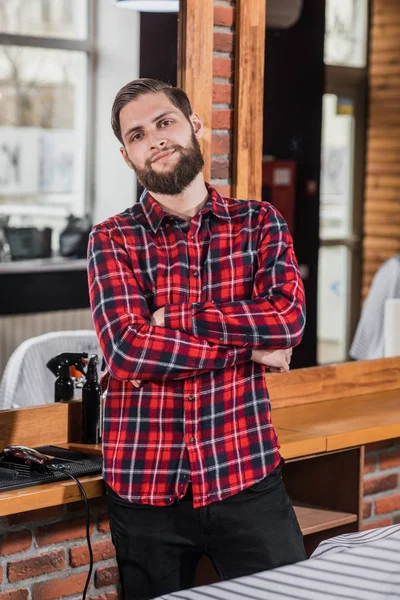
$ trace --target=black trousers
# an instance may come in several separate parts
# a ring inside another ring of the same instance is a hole
[[[190,493],[178,503],[165,507],[133,504],[122,499],[107,486],[107,498],[110,520],[112,539],[115,546],[123,596],[125,600],[145,600],[193,586],[196,566],[203,553],[209,556],[222,579],[229,579],[289,564],[306,559],[303,539],[293,507],[282,482],[281,469],[278,468],[257,484],[233,496],[194,510]]]

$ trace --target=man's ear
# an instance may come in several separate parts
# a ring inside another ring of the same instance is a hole
[[[128,166],[129,168],[133,169],[132,164],[131,166],[130,160],[124,147],[120,147],[120,152],[122,156],[123,157],[125,162]]]
[[[204,127],[202,122],[200,118],[197,113],[192,113],[191,117],[190,115],[190,120],[192,124],[194,133],[196,137],[196,138],[200,139],[203,137],[204,133]]]

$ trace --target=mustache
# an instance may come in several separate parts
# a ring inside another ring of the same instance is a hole
[[[152,158],[148,158],[145,162],[145,166],[149,169],[151,168],[154,158],[155,158],[162,152],[166,152],[175,151],[182,152],[183,150],[182,146],[178,145],[174,145],[157,152]]]

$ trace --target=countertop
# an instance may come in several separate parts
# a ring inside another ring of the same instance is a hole
[[[282,456],[287,460],[299,459],[303,457],[335,451],[400,436],[400,391],[396,390],[309,404],[293,406],[272,411],[272,418],[280,441]],[[63,481],[58,483],[54,483],[0,493],[0,516],[77,501],[80,497],[80,493],[76,485],[71,481]],[[104,495],[104,485],[101,475],[81,478],[89,498]],[[96,454],[101,454],[101,446],[89,446],[76,443],[61,444],[44,438],[41,443],[54,443],[74,449],[86,450]],[[48,429],[51,422],[50,413],[59,407],[47,405],[43,410],[42,430]],[[14,422],[14,428],[22,433],[23,424]],[[36,407],[38,416],[42,407]],[[30,412],[35,409],[19,409]],[[30,439],[26,444],[34,445]]]
[[[288,461],[347,449],[400,436],[400,357],[338,365],[330,367],[315,367],[281,375],[274,375],[275,383],[271,381],[272,419],[280,441],[282,455]],[[79,440],[80,430],[81,402],[72,402],[10,410],[0,411],[0,448],[13,444],[19,444],[33,447],[46,444],[65,445],[73,449],[83,448],[97,454],[101,454],[101,447],[82,446],[72,440]],[[71,480],[0,493],[0,516],[73,502],[80,498],[79,490]],[[81,478],[89,498],[104,495],[104,485],[101,475]]]
[[[7,262],[0,262],[0,274],[13,274],[26,273],[64,271],[85,270],[87,269],[87,262],[86,258],[76,259],[57,256],[49,258],[13,261]]]

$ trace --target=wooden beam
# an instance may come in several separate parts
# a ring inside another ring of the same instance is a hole
[[[40,406],[28,407],[0,411],[0,450],[9,445],[24,445],[30,447],[51,444],[63,444],[69,442],[76,442],[80,440],[81,401],[71,401],[66,403],[57,403]]]
[[[283,374],[268,374],[266,378],[274,415],[275,410],[290,406],[312,404],[322,402],[383,392],[395,391],[400,399],[400,357],[387,358],[365,361],[354,361],[333,365],[296,369]],[[292,430],[297,430],[286,423],[279,426]],[[277,426],[273,416],[273,423]]]
[[[214,11],[213,0],[185,0],[180,3],[178,41],[178,86],[185,90],[190,99],[193,111],[199,115],[204,125],[204,135],[200,143],[201,148],[204,159],[204,174],[206,181],[210,181],[211,171],[211,142],[212,120],[212,97],[213,35],[213,19]]]
[[[235,76],[234,85],[235,89],[233,145],[234,150],[233,161],[233,196],[242,199],[261,199],[262,171],[264,67],[266,4],[265,0],[254,0],[250,3],[245,0],[236,0],[236,36],[235,59]]]

